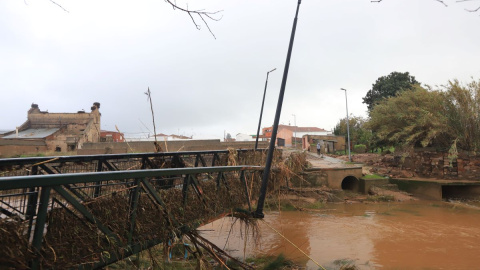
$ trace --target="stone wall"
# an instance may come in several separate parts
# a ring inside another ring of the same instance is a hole
[[[409,171],[415,176],[425,177],[429,178],[448,179],[480,180],[480,156],[465,152],[458,153],[458,157],[450,159],[447,153],[443,152],[439,152],[432,150],[417,150],[403,155],[387,156],[383,158],[382,162],[386,165],[395,169],[399,169]]]

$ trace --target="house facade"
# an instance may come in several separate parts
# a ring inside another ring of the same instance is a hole
[[[120,132],[116,131],[111,131],[101,130],[100,135],[100,142],[124,142],[125,140],[124,134]]]
[[[326,135],[331,134],[331,132],[317,127],[304,127],[285,125],[278,125],[277,136],[276,146],[284,146],[288,147],[295,146],[295,141],[298,148],[300,145],[302,145],[302,137],[306,135]],[[271,138],[273,127],[267,127],[262,129],[262,135],[258,137],[263,138],[261,137]]]

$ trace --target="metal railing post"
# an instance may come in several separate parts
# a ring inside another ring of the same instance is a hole
[[[45,227],[47,216],[48,208],[48,204],[50,196],[51,187],[43,187],[41,190],[38,211],[37,216],[32,243],[33,248],[36,255],[32,263],[32,269],[40,269],[40,263],[39,259],[43,240],[43,235]]]

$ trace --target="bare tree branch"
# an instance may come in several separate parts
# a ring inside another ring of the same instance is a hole
[[[201,25],[194,19],[197,15],[200,19],[205,25],[213,37],[216,39],[216,38],[209,25],[206,19],[214,21],[218,21],[222,19],[222,16],[218,13],[220,13],[224,10],[222,10],[211,12],[203,10],[192,10],[188,8],[188,4],[186,8],[182,8],[177,5],[176,0],[163,0],[166,2],[171,5],[174,10],[178,9],[179,10],[188,14],[196,28],[201,31]],[[67,10],[61,5],[54,0],[48,0],[52,3],[60,8],[66,12],[70,12]],[[25,0],[24,0],[25,4],[27,4]],[[220,15],[220,17],[217,16]]]
[[[214,16],[217,16],[223,10],[212,12],[211,12],[203,10],[192,10],[188,8],[188,4],[186,8],[182,8],[177,5],[175,0],[166,0],[164,1],[171,5],[174,10],[177,9],[179,10],[187,13],[191,19],[193,23],[198,30],[201,30],[201,25],[197,23],[196,19],[195,21],[195,16],[198,16],[203,22],[209,31],[215,39],[216,39],[215,35],[213,33],[210,28],[208,23],[205,18],[206,18],[213,21],[218,21],[222,19],[222,17],[217,18]]]
[[[466,11],[471,12],[476,12],[480,10],[480,5],[478,8],[474,9],[465,9]]]
[[[478,8],[474,9],[465,9],[466,11],[471,12],[476,12],[480,10],[480,5]],[[476,0],[457,0],[456,2],[458,3],[463,2],[478,1]]]
[[[443,2],[445,1],[441,0],[435,0],[438,2],[442,4],[446,7],[448,7],[448,5]]]
[[[478,8],[474,9],[465,9],[465,11],[472,12],[476,12],[480,11],[480,5]],[[477,0],[457,0],[454,2],[458,3],[467,2],[475,1],[479,1]],[[446,7],[448,7],[444,0],[433,0],[440,3]],[[383,1],[384,0],[370,0],[370,2],[375,3],[379,3]]]
[[[62,9],[66,12],[69,13],[69,11],[67,10],[62,6],[53,0],[50,0],[50,2],[56,5]]]

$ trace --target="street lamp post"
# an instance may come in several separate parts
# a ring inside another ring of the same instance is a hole
[[[299,8],[302,0],[298,0],[295,16],[292,28],[288,50],[282,80],[276,112],[275,116],[274,121],[270,143],[268,150],[267,157],[264,169],[262,176],[262,181],[260,190],[260,194],[257,203],[257,208],[252,214],[253,217],[258,218],[263,218],[264,216],[263,210],[265,201],[268,182],[271,167],[274,154],[278,128],[281,112],[288,74],[290,62],[293,46],[296,28],[298,17]]]
[[[294,114],[291,115],[294,116],[294,124],[295,128],[294,135],[294,142],[295,140],[294,144],[295,150],[297,146],[296,134],[297,136],[297,130],[296,119],[296,115]]]
[[[259,122],[257,130],[256,141],[255,146],[255,150],[257,150],[258,145],[259,135],[261,124],[263,112],[264,104],[266,93],[268,81],[269,72],[270,73],[276,70],[276,68],[273,69],[267,72],[267,74],[264,91],[262,103],[260,115]]]
[[[347,94],[347,90],[343,88],[340,89],[344,91],[345,91],[346,107],[347,123],[347,131],[348,145],[348,149],[349,159],[350,163],[352,161],[351,156],[350,142],[349,129],[349,122],[348,107]]]

